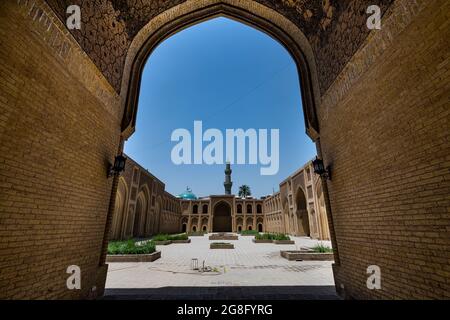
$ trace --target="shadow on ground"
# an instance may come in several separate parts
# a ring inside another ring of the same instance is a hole
[[[101,299],[112,300],[242,300],[336,300],[340,299],[337,295],[334,286],[266,286],[262,287],[258,286],[236,286],[230,287],[222,286],[220,287],[175,287],[147,288],[143,289],[139,288],[131,289],[118,288],[118,289],[111,288],[105,290],[105,296]]]

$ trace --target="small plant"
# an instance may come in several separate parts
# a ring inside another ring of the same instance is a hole
[[[187,234],[186,233],[182,233],[182,234],[169,235],[167,239],[168,240],[187,240],[189,239]]]
[[[279,240],[283,241],[286,240],[290,240],[290,237],[288,235],[284,234],[276,234],[273,239],[274,240]]]
[[[204,231],[197,231],[195,232],[190,232],[186,235],[191,236],[202,236],[208,232]]]
[[[108,254],[112,255],[123,254],[148,254],[152,253],[156,251],[155,244],[151,241],[139,242],[138,244],[135,240],[131,239],[126,241],[113,241],[108,244]]]
[[[167,234],[159,234],[155,236],[151,239],[154,241],[165,241],[169,240],[169,235]]]
[[[268,233],[265,233],[261,234],[256,234],[255,237],[256,240],[273,240],[273,236],[275,235]]]
[[[256,230],[243,230],[239,233],[242,235],[256,235],[260,233]]]
[[[329,253],[333,252],[333,249],[325,245],[321,244],[317,244],[316,246],[312,247],[312,250],[317,253]]]
[[[265,233],[261,234],[256,234],[255,237],[256,240],[290,240],[290,238],[288,235],[282,234]]]

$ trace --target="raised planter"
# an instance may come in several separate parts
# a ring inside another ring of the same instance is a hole
[[[230,243],[211,243],[210,245],[210,249],[234,249],[234,245]]]
[[[188,233],[189,238],[190,237],[199,236],[204,236],[204,233],[202,232],[197,232],[193,233]]]
[[[238,236],[237,235],[229,234],[225,234],[220,233],[216,234],[211,234],[213,235],[209,236],[209,240],[238,240]]]
[[[292,261],[296,261],[300,260],[305,261],[333,261],[334,257],[333,253],[321,253],[315,252],[311,250],[293,250],[289,251],[280,251],[280,255],[288,260]]]
[[[172,243],[174,241],[170,240],[165,240],[163,241],[154,241],[155,245],[168,245]]]
[[[106,260],[107,264],[109,262],[151,262],[156,260],[160,258],[161,256],[161,251],[155,251],[154,253],[148,254],[129,254],[111,255],[107,255]]]
[[[255,243],[273,243],[273,240],[267,239],[253,239],[252,241]]]
[[[273,240],[273,243],[276,244],[283,244],[287,245],[291,244],[295,244],[295,241],[293,240]]]
[[[190,243],[191,241],[191,239],[187,239],[185,240],[171,240],[170,239],[171,243],[175,244],[180,243]]]

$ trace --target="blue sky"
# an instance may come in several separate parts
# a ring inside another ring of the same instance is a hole
[[[184,127],[193,133],[194,120],[203,121],[203,129],[216,128],[222,131],[225,138],[225,129],[280,129],[280,165],[277,175],[264,176],[260,174],[260,165],[232,165],[233,193],[237,194],[239,185],[248,184],[254,196],[266,195],[278,190],[279,183],[316,154],[315,146],[305,133],[298,76],[295,64],[288,52],[276,41],[264,33],[243,24],[224,18],[217,18],[191,27],[174,35],[159,45],[149,58],[143,72],[138,111],[136,131],[125,144],[125,152],[166,184],[166,190],[175,195],[185,190],[188,185],[198,197],[224,193],[224,165],[174,165],[171,159],[171,150],[177,143],[171,141],[172,130]]]

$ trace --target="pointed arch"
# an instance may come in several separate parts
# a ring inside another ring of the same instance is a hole
[[[125,213],[127,212],[128,194],[128,187],[126,182],[124,178],[120,177],[117,191],[116,196],[115,208],[112,223],[110,238],[115,240],[116,239],[122,239],[124,234],[124,229]]]
[[[276,11],[256,2],[233,0],[210,0],[208,1],[186,2],[173,7],[150,21],[135,36],[127,53],[121,87],[121,98],[123,102],[122,135],[126,140],[134,131],[135,127],[141,78],[143,69],[148,58],[156,47],[163,41],[174,34],[188,27],[216,17],[226,17],[248,25],[268,34],[286,48],[293,58],[297,66],[299,76],[303,110],[306,132],[315,141],[319,135],[319,126],[317,116],[316,107],[319,103],[320,94],[316,66],[312,47],[300,28],[291,21]]]
[[[302,236],[310,236],[310,232],[309,217],[307,207],[307,203],[305,193],[301,187],[298,187],[296,192],[295,197],[296,212],[294,217],[296,221],[295,225],[296,229],[296,234]]]

